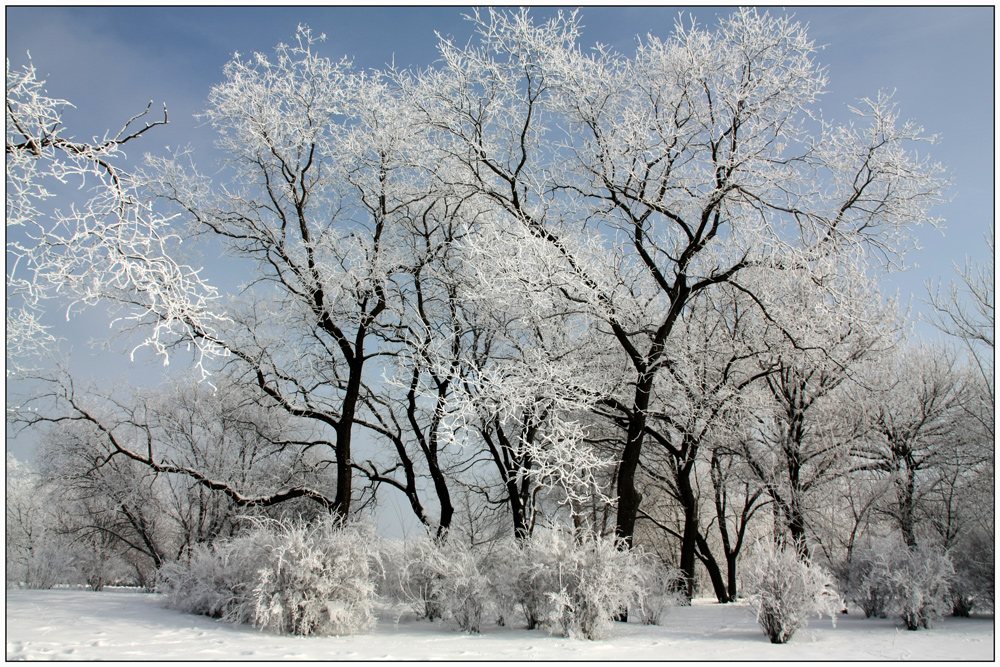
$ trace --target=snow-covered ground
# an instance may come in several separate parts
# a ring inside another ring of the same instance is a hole
[[[160,596],[119,590],[97,592],[65,590],[6,590],[6,659],[146,660],[372,660],[708,660],[994,660],[994,622],[993,617],[945,618],[932,629],[907,633],[895,619],[865,619],[860,613],[839,617],[835,629],[828,618],[811,620],[786,646],[770,645],[746,606],[697,601],[692,607],[671,610],[663,625],[616,624],[614,637],[604,641],[581,641],[549,636],[545,632],[490,626],[480,635],[468,635],[447,624],[413,620],[412,614],[381,621],[373,634],[351,637],[289,637],[270,634],[164,608]]]

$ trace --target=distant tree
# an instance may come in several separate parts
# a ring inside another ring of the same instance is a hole
[[[743,450],[745,461],[772,499],[777,521],[784,529],[775,531],[778,538],[786,531],[802,556],[810,556],[811,521],[817,517],[816,512],[833,494],[838,479],[850,471],[852,446],[863,434],[862,409],[847,391],[859,383],[866,362],[875,359],[897,344],[895,309],[893,302],[883,303],[875,284],[850,264],[845,267],[828,267],[828,272],[817,271],[817,265],[804,272],[792,271],[769,277],[773,282],[789,281],[767,292],[768,298],[782,301],[769,304],[769,330],[763,334],[771,349],[757,361],[769,371],[758,385],[762,410],[756,413],[756,435],[745,440]],[[829,291],[815,289],[816,283],[825,283]]]
[[[48,430],[39,452],[41,479],[52,498],[52,505],[57,517],[55,529],[72,544],[72,553],[82,576],[94,590],[100,590],[107,583],[128,577],[151,587],[155,570],[170,558],[168,551],[172,536],[165,529],[167,518],[160,504],[156,477],[152,471],[124,457],[106,459],[109,450],[100,444],[102,434],[91,424],[69,422]]]
[[[939,285],[928,285],[929,299],[934,311],[931,316],[933,324],[943,332],[960,340],[969,354],[981,377],[990,409],[986,413],[988,420],[985,424],[991,437],[993,436],[993,409],[995,405],[995,301],[994,236],[992,228],[986,236],[987,260],[983,265],[976,265],[967,259],[965,268],[954,267],[960,283],[951,283],[943,295]]]
[[[25,586],[29,588],[49,588],[58,583],[67,583],[75,574],[67,541],[57,531],[57,516],[54,506],[37,472],[16,459],[9,451],[6,456],[5,491],[5,561],[7,586]]]
[[[287,413],[249,388],[237,383],[216,392],[209,387],[180,384],[172,389],[103,391],[93,387],[80,388],[66,375],[54,378],[34,378],[41,388],[14,413],[13,424],[41,429],[49,441],[45,472],[50,484],[78,511],[73,530],[112,533],[130,549],[142,553],[157,564],[183,556],[194,544],[215,539],[234,530],[235,514],[274,511],[285,503],[308,502],[295,510],[308,516],[307,507],[322,508],[330,481],[324,476],[325,462],[312,454],[308,432],[289,424]]]
[[[892,482],[891,502],[880,505],[880,509],[888,515],[910,549],[916,547],[921,537],[921,530],[933,529],[932,523],[944,528],[940,536],[946,544],[954,539],[955,526],[945,527],[956,508],[954,503],[931,503],[932,496],[947,500],[956,490],[953,483],[974,474],[983,461],[983,449],[967,435],[968,419],[963,407],[966,403],[962,372],[953,353],[940,346],[911,346],[902,347],[875,365],[868,379],[871,390],[868,394],[866,410],[868,422],[866,437],[854,447],[857,468],[876,472]],[[948,473],[956,470],[957,477]]]

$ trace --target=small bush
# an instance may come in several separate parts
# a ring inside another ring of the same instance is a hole
[[[284,634],[307,635],[349,635],[371,630],[376,620],[373,611],[375,584],[370,561],[373,536],[355,526],[343,527],[328,517],[313,526],[293,525],[289,527],[277,525],[275,531],[263,534],[268,556],[258,573],[252,596],[255,604],[254,621],[257,626]]]
[[[908,630],[916,630],[921,627],[929,628],[932,621],[952,611],[952,601],[950,591],[950,585],[954,575],[954,569],[950,559],[944,551],[929,545],[920,545],[901,552],[901,556],[892,564],[892,570],[887,581],[892,593],[894,605]]]
[[[164,594],[167,606],[191,613],[205,615],[235,623],[250,623],[253,617],[249,603],[258,565],[258,553],[254,542],[244,537],[225,541],[221,540],[212,545],[199,544],[192,549],[187,563],[180,561],[164,565],[159,572],[158,591]]]
[[[967,616],[974,608],[993,612],[995,605],[995,544],[992,538],[983,531],[973,531],[949,552],[955,569],[955,577],[952,584],[952,596],[953,614],[957,616]]]
[[[454,532],[439,540],[424,539],[406,545],[407,561],[402,589],[419,616],[431,620],[438,618],[455,621],[462,629],[472,633],[480,632],[484,618],[496,611],[495,594],[491,580],[484,565],[483,554],[471,547],[460,534]]]
[[[852,599],[864,612],[867,618],[886,618],[893,607],[894,593],[889,581],[895,554],[905,547],[897,541],[881,540],[870,548],[860,549],[855,553],[857,566],[855,574],[857,581],[851,594]]]
[[[246,623],[276,632],[301,635],[320,634],[355,634],[369,629],[375,624],[374,609],[375,576],[372,566],[374,537],[357,526],[340,526],[333,518],[327,517],[312,526],[259,521],[247,534],[206,546],[195,547],[188,563],[175,563],[160,569],[160,590],[165,593],[168,606],[237,623]]]
[[[682,572],[678,569],[667,568],[658,558],[648,556],[641,573],[642,592],[633,602],[629,613],[639,618],[642,623],[648,625],[659,625],[670,608],[690,603],[683,591],[685,579]]]
[[[443,618],[444,608],[441,598],[442,593],[440,584],[441,572],[439,565],[439,553],[434,543],[429,538],[406,543],[402,548],[402,563],[399,569],[399,589],[402,595],[402,599],[411,605],[418,618],[433,620]]]
[[[480,568],[489,575],[489,590],[493,602],[492,609],[497,625],[504,626],[516,625],[523,616],[521,578],[525,567],[523,551],[515,540],[508,538],[484,546],[484,552],[481,556]]]
[[[793,547],[777,546],[768,541],[761,542],[746,563],[744,574],[744,587],[759,624],[772,643],[781,644],[786,643],[799,627],[805,626],[808,616],[828,614],[835,625],[837,613],[843,608],[842,601],[834,589],[830,576],[820,567],[800,558]]]
[[[526,571],[522,577],[522,598],[529,624],[533,621],[552,634],[560,634],[574,638],[601,639],[609,634],[616,616],[631,605],[641,604],[647,595],[644,584],[648,578],[649,561],[638,551],[622,550],[614,539],[591,535],[580,540],[567,533],[557,530],[544,530],[536,532],[524,546]]]

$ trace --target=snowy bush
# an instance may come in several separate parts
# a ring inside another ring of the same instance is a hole
[[[506,538],[484,546],[480,568],[489,574],[489,582],[490,596],[493,603],[492,611],[498,626],[509,626],[516,624],[523,614],[521,588],[520,584],[525,567],[523,551],[517,541],[511,538]]]
[[[200,544],[191,549],[189,560],[167,564],[160,569],[158,591],[164,594],[167,606],[190,613],[206,615],[233,623],[254,623],[253,589],[258,571],[267,555],[257,539],[260,529],[246,535],[216,542],[210,545]]]
[[[255,608],[255,625],[281,634],[312,635],[349,635],[371,630],[376,620],[373,611],[375,596],[375,583],[370,560],[373,555],[374,536],[355,525],[342,526],[331,517],[325,517],[313,526],[277,524],[276,530],[263,532],[269,554],[259,571],[253,593]]]
[[[952,587],[952,613],[957,616],[967,616],[974,608],[993,612],[995,605],[995,543],[991,537],[982,532],[972,532],[958,545],[949,552],[955,569],[955,576]]]
[[[439,540],[419,540],[407,545],[408,556],[403,588],[419,616],[431,620],[437,618],[454,620],[462,629],[472,633],[479,633],[488,612],[494,612],[494,592],[480,557],[460,534],[453,533]]]
[[[639,618],[644,625],[659,625],[669,609],[689,602],[683,592],[684,578],[682,570],[674,568],[668,568],[656,557],[647,554],[640,576],[642,591],[630,608],[630,614]]]
[[[378,554],[375,561],[379,569],[374,578],[376,595],[383,599],[393,601],[403,601],[405,597],[403,586],[403,577],[406,566],[404,541],[396,539],[381,539],[377,543]]]
[[[850,598],[864,611],[866,618],[886,618],[892,608],[894,594],[889,582],[892,566],[893,554],[904,548],[900,543],[882,541],[870,548],[858,550],[855,555],[854,585]]]
[[[578,541],[569,533],[557,530],[542,530],[535,533],[523,547],[526,567],[522,579],[521,597],[530,626],[535,623],[552,634],[560,634],[574,638],[599,639],[609,634],[615,616],[644,597],[644,583],[648,563],[639,551],[621,550],[614,539],[591,535]]]
[[[767,541],[761,541],[745,565],[744,576],[744,590],[750,603],[756,614],[757,621],[772,643],[786,643],[798,628],[804,626],[809,616],[828,614],[835,625],[837,613],[843,608],[842,601],[834,589],[829,574],[820,567],[802,559],[792,546],[780,546]]]
[[[896,562],[892,563],[892,570],[888,582],[892,592],[894,605],[908,630],[916,630],[921,627],[929,628],[932,621],[952,611],[952,604],[950,586],[954,573],[952,562],[944,551],[931,545],[921,544],[904,551]]]
[[[403,563],[399,571],[399,587],[402,593],[402,599],[411,604],[418,618],[433,620],[443,618],[444,611],[441,598],[439,555],[436,545],[428,538],[405,543],[403,547]]]
[[[355,525],[342,526],[333,518],[327,517],[310,526],[298,523],[258,522],[247,534],[228,540],[220,540],[210,547],[202,546],[195,549],[189,562],[169,565],[161,569],[161,591],[165,593],[169,606],[238,623],[247,623],[279,633],[302,635],[319,634],[354,634],[368,630],[374,625],[375,575],[372,565],[374,536]]]

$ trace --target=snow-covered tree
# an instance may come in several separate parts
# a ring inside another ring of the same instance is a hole
[[[765,275],[846,254],[867,259],[871,265],[899,265],[912,226],[928,220],[927,210],[940,193],[939,169],[911,149],[923,136],[913,123],[900,123],[890,101],[882,96],[859,104],[857,123],[837,128],[814,122],[811,112],[826,82],[804,29],[792,21],[745,9],[722,21],[716,32],[680,25],[668,41],[649,37],[631,59],[601,49],[585,55],[575,44],[580,27],[575,16],[563,14],[536,26],[525,11],[473,16],[480,40],[464,46],[442,42],[442,68],[428,72],[410,91],[441,159],[455,162],[462,185],[484,198],[547,248],[560,277],[559,292],[601,323],[601,331],[629,362],[631,393],[622,413],[627,422],[617,473],[617,534],[631,541],[641,500],[635,481],[645,441],[653,385],[666,366],[677,324],[692,298],[728,282],[757,297],[741,276],[750,270]]]
[[[111,457],[100,432],[92,423],[69,421],[45,430],[45,441],[39,450],[41,477],[54,499],[53,508],[58,514],[57,530],[71,540],[79,571],[95,590],[114,580],[128,579],[151,587],[155,570],[173,556],[175,534],[169,528],[170,520],[162,504],[161,487],[153,471],[126,457]]]
[[[939,286],[928,286],[930,304],[934,309],[931,322],[945,333],[960,340],[977,370],[982,383],[980,402],[982,407],[971,404],[970,409],[980,418],[989,437],[993,439],[995,426],[995,298],[994,237],[992,227],[985,238],[988,253],[985,264],[978,265],[967,259],[965,267],[954,266],[959,282],[950,284],[943,295]]]
[[[194,334],[225,349],[240,381],[254,384],[290,414],[313,421],[318,434],[309,445],[328,451],[335,462],[337,481],[333,496],[320,502],[344,516],[350,512],[353,471],[352,441],[367,393],[366,378],[379,373],[371,367],[396,344],[398,321],[402,313],[400,280],[407,281],[411,261],[408,230],[437,205],[428,193],[425,173],[413,166],[424,152],[413,127],[377,75],[354,73],[348,60],[332,61],[314,52],[318,38],[301,26],[292,45],[280,44],[272,55],[235,56],[224,70],[226,80],[212,89],[205,117],[219,132],[219,145],[230,158],[223,186],[214,186],[179,159],[157,160],[149,183],[160,197],[180,208],[196,234],[206,234],[218,241],[249,270],[245,277],[247,288],[228,313],[233,325],[217,332],[198,330]]]
[[[892,481],[892,500],[879,508],[893,520],[908,548],[916,547],[921,532],[931,528],[930,523],[947,518],[945,509],[929,502],[931,496],[947,478],[947,468],[962,468],[965,476],[976,473],[977,462],[975,442],[965,442],[962,432],[963,382],[954,355],[940,346],[901,346],[895,354],[886,355],[868,377],[867,409],[868,427],[866,436],[853,450],[858,460],[856,467],[877,472]],[[947,529],[942,536],[947,544],[949,536]]]
[[[707,571],[719,602],[729,601],[731,594],[702,525],[704,508],[714,505],[731,586],[735,590],[736,562],[746,524],[762,495],[757,488],[745,495],[741,517],[729,517],[727,509],[729,487],[723,480],[723,466],[727,472],[733,467],[741,431],[752,412],[759,409],[748,389],[772,371],[757,361],[765,348],[759,340],[752,304],[745,302],[738,290],[719,290],[711,300],[704,294],[693,300],[677,325],[674,345],[666,360],[666,369],[654,385],[648,424],[650,442],[641,469],[652,481],[643,494],[649,497],[659,485],[678,504],[682,513],[679,567],[687,579],[687,596],[693,597],[696,564],[700,560]],[[707,469],[713,490],[712,501],[702,497],[701,480]],[[729,521],[734,520],[735,541],[730,541]],[[652,506],[642,512],[652,519]]]
[[[757,435],[747,440],[743,449],[746,462],[769,494],[778,520],[804,555],[810,554],[809,540],[815,532],[810,525],[833,492],[836,481],[850,470],[852,446],[864,434],[862,406],[848,391],[859,383],[864,363],[897,345],[895,307],[892,301],[884,302],[873,282],[855,262],[830,259],[815,263],[807,270],[792,270],[768,276],[770,287],[761,291],[767,304],[768,326],[763,336],[770,350],[757,361],[770,371],[759,385],[762,410],[755,414]],[[825,285],[827,289],[815,290],[817,283]]]
[[[5,488],[5,548],[6,586],[25,586],[29,588],[49,588],[58,583],[64,583],[75,574],[67,541],[61,537],[57,530],[57,516],[37,472],[16,459],[9,451],[6,457]]]

